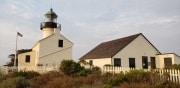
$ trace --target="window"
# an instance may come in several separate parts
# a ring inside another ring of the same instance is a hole
[[[154,69],[156,68],[156,62],[155,57],[151,57],[151,68]]]
[[[90,60],[89,63],[90,66],[94,65],[93,64],[93,60]]]
[[[30,62],[30,55],[26,55],[25,61],[26,63]]]
[[[165,68],[172,66],[172,58],[168,57],[169,58],[164,58],[164,62]]]
[[[135,58],[129,58],[129,67],[131,68],[135,68]]]
[[[59,47],[63,47],[63,40],[59,40],[58,45]]]
[[[144,69],[148,69],[148,57],[146,56],[142,56],[142,68]]]
[[[114,58],[114,66],[121,66],[121,59],[119,58]]]

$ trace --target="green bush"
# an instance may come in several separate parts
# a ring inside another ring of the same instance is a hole
[[[61,70],[64,74],[68,75],[72,75],[80,71],[82,68],[79,63],[77,63],[72,60],[63,60],[61,63],[59,70],[60,68],[60,72]]]
[[[98,67],[96,66],[92,68],[92,74],[101,74],[101,69]]]
[[[180,64],[174,64],[173,63],[172,68],[176,69],[179,69],[180,71]]]
[[[128,79],[129,82],[139,83],[144,82],[146,82],[151,79],[148,77],[150,77],[150,73],[148,72],[146,72],[142,70],[132,70],[130,71],[126,74],[126,75]]]
[[[29,82],[28,84],[27,79],[26,81],[24,77],[16,77],[14,78],[9,78],[5,80],[1,83],[1,88],[25,88],[29,86]]]
[[[117,86],[124,82],[127,82],[128,80],[127,76],[122,73],[118,73],[120,74],[108,75],[107,74],[108,77],[105,82],[105,84],[107,84],[113,86]]]
[[[76,72],[76,76],[86,76],[93,73],[92,72],[90,69],[86,69],[84,68],[82,69],[77,73]]]
[[[180,64],[173,64],[172,66],[168,66],[163,69],[179,69],[180,71]]]
[[[108,64],[103,65],[106,66],[112,66],[114,65]]]
[[[128,80],[127,76],[122,73],[121,73],[119,74],[118,74],[114,81],[114,84],[112,85],[117,85],[124,82],[127,82]]]
[[[12,72],[8,74],[3,74],[5,75],[0,76],[0,84],[5,80],[10,79],[8,78],[13,78],[22,77],[26,79],[33,79],[35,77],[40,76],[40,74],[36,72],[32,71],[25,72],[21,71],[19,72]]]

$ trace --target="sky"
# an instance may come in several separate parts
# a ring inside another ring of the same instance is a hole
[[[40,29],[40,23],[44,21],[44,14],[52,7],[54,11],[58,16],[58,21],[61,25],[61,33],[74,43],[73,50],[73,60],[78,61],[78,59],[102,42],[108,41],[135,34],[139,33],[143,33],[150,42],[162,53],[175,53],[180,55],[180,0],[0,0],[0,26],[1,30],[0,35],[0,65],[5,65],[9,60],[8,55],[15,53],[15,49],[16,35],[17,31],[23,34],[23,37],[18,38],[18,49],[30,49],[38,40],[42,39],[42,33]]]

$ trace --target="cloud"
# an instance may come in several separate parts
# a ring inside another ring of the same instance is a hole
[[[36,3],[32,0],[27,0],[29,1],[25,0],[8,0],[8,2],[6,3],[8,3],[7,7],[8,7],[7,11],[9,14],[15,16],[13,17],[18,17],[19,18],[20,17],[25,20],[29,20],[33,19],[34,15],[33,13],[33,9],[35,9],[34,3]]]
[[[0,18],[1,18],[0,23],[1,24],[0,26],[2,30],[0,34],[0,46],[1,48],[0,53],[1,51],[0,56],[1,61],[0,63],[1,65],[6,63],[6,62],[10,60],[7,58],[9,54],[15,53],[15,49],[16,33],[17,31],[21,32],[24,36],[24,37],[19,39],[18,44],[19,44],[18,49],[25,48],[31,48],[31,47],[34,43],[34,42],[38,40],[31,36],[36,36],[40,39],[37,34],[35,30],[33,30],[37,27],[31,27],[34,26],[35,21],[34,20],[32,24],[32,22],[30,21],[37,17],[33,15],[33,5],[35,5],[31,3],[34,3],[29,0],[28,1],[24,0],[9,0],[4,2],[3,2],[0,9],[5,12],[1,13]],[[3,10],[6,9],[6,11]]]
[[[73,59],[77,60],[84,54],[101,42],[119,38],[133,34],[138,33],[143,33],[161,52],[172,51],[177,52],[177,54],[180,54],[179,42],[180,34],[179,27],[180,29],[180,0],[67,0],[52,0],[53,6],[52,4],[53,9],[58,15],[58,22],[61,23],[62,27],[61,33],[64,35],[74,43],[73,54],[74,52]],[[50,8],[50,1],[44,0],[2,0],[0,4],[0,10],[3,11],[6,9],[6,11],[0,14],[0,26],[3,30],[0,34],[0,41],[1,53],[0,58],[6,58],[8,54],[14,53],[14,44],[15,40],[14,37],[18,27],[20,32],[24,34],[24,37],[20,39],[19,43],[24,45],[19,46],[19,48],[31,48],[33,44],[41,38],[41,32],[39,28],[39,24],[43,21],[44,15]],[[3,59],[3,63],[5,59]]]

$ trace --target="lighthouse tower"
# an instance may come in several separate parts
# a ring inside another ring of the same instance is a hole
[[[72,60],[72,52],[73,44],[70,40],[60,33],[61,27],[61,25],[57,23],[57,17],[58,17],[54,11],[53,13],[53,9],[51,9],[44,15],[45,17],[45,21],[41,23],[41,24],[40,28],[43,34],[43,39],[42,39],[37,42],[33,46],[29,51],[21,53],[18,54],[18,70],[21,71],[25,71],[23,70],[30,71],[37,71],[37,72],[41,71],[45,72],[49,71],[54,70],[58,71],[60,69],[58,68],[63,60]],[[42,66],[45,66],[45,68],[47,67],[48,69],[38,68]]]
[[[52,8],[51,7],[50,11],[48,11],[45,15],[45,22],[42,22],[41,25],[41,29],[43,33],[43,38],[45,38],[55,33],[59,33],[59,32],[61,29],[61,25],[57,23],[57,17],[58,17],[55,12],[54,13]]]

